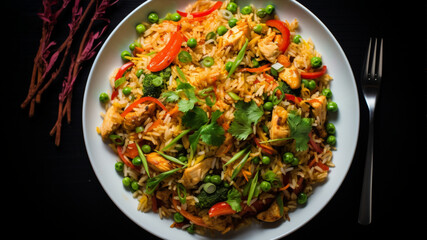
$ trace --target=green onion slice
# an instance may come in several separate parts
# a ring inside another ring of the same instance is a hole
[[[138,152],[139,155],[142,161],[144,168],[146,172],[149,177],[150,178],[151,178],[150,176],[147,160],[140,147],[139,144],[135,144],[137,148]]]
[[[153,150],[156,152],[166,159],[172,162],[182,165],[186,165],[187,164],[180,161],[180,160],[176,158],[165,154],[156,150]]]
[[[186,188],[182,185],[184,184],[178,183],[177,186],[177,191],[178,197],[181,203],[181,204],[185,204],[186,203],[186,199],[187,195]]]

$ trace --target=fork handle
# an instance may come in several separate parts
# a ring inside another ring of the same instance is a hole
[[[367,225],[371,223],[372,213],[372,188],[373,166],[373,155],[374,133],[373,114],[369,114],[371,115],[369,122],[369,130],[367,150],[366,156],[364,173],[362,189],[360,202],[358,222],[363,225]]]

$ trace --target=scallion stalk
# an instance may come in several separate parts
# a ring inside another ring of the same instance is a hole
[[[140,147],[139,144],[135,144],[137,148],[139,156],[141,159],[145,170],[149,178],[151,178],[149,171],[147,160]]]
[[[257,172],[251,182],[251,183],[248,195],[247,201],[247,205],[249,205],[250,201],[251,201],[255,191],[257,185],[259,172],[258,170]]]
[[[193,129],[187,129],[182,132],[176,137],[167,145],[162,149],[160,150],[163,151],[164,151],[168,149],[178,142],[181,138],[191,131]]]
[[[223,168],[228,165],[232,163],[243,155],[249,148],[249,146],[244,149],[235,154],[228,162],[223,165]]]
[[[234,72],[243,59],[246,51],[246,48],[248,44],[248,39],[246,39],[245,43],[242,48],[239,52],[234,62],[233,63],[231,68],[228,74],[227,78],[229,78]]]
[[[233,180],[241,170],[247,161],[249,157],[250,152],[248,152],[243,159],[242,159],[234,170],[231,177],[231,180]]]
[[[166,159],[172,162],[182,165],[186,165],[187,164],[180,161],[180,160],[176,158],[165,154],[156,150],[153,150],[156,152]]]

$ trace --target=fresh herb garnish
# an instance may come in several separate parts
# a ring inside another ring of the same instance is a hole
[[[228,131],[231,135],[235,137],[239,140],[245,140],[253,131],[252,123],[256,124],[262,116],[263,112],[252,99],[251,102],[247,103],[243,101],[238,101],[235,105],[236,110],[234,113],[234,121],[232,122]]]
[[[183,168],[176,168],[166,172],[164,172],[152,178],[149,178],[147,181],[147,194],[152,194],[158,186],[162,181],[176,172],[180,170],[185,167],[181,167]]]
[[[309,121],[302,121],[302,118],[294,112],[289,112],[288,115],[287,121],[290,128],[290,138],[294,138],[296,145],[296,151],[304,151],[308,149],[309,134],[312,128],[312,127]]]
[[[233,188],[229,190],[227,194],[227,201],[226,201],[231,207],[234,211],[239,212],[242,210],[241,201],[241,195],[239,191],[237,189]]]

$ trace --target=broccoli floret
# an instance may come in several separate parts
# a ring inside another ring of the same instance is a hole
[[[229,190],[230,189],[224,186],[218,186],[216,190],[216,191],[209,195],[206,191],[202,190],[198,196],[197,194],[197,199],[200,201],[195,205],[201,209],[205,208],[209,208],[218,202],[225,201],[227,200],[227,194]]]
[[[171,75],[171,68],[169,67],[159,72],[149,74],[145,75],[145,77],[143,81],[143,95],[146,96],[150,96],[155,98],[159,98],[161,94],[163,89],[165,89],[167,80]]]

